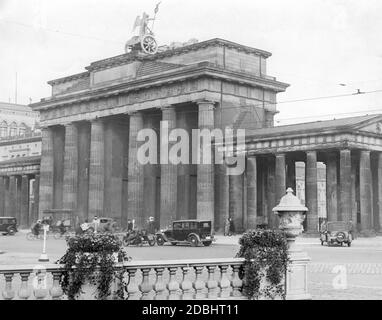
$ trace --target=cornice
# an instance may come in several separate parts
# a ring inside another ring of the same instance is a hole
[[[62,83],[68,82],[74,80],[86,78],[91,76],[89,71],[85,71],[87,72],[84,72],[76,74],[69,76],[56,79],[46,82],[50,85],[56,85]]]
[[[172,70],[163,73],[140,78],[127,82],[107,86],[98,88],[92,88],[80,93],[76,92],[63,96],[55,96],[30,105],[33,110],[39,110],[57,105],[70,104],[113,96],[128,92],[142,90],[146,88],[158,87],[163,85],[195,79],[204,77],[221,80],[257,87],[266,88],[273,91],[280,92],[285,91],[289,84],[261,77],[225,69],[210,65],[206,63],[199,63],[199,64]]]

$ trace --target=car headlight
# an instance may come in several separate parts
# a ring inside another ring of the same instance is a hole
[[[206,239],[211,239],[211,237],[210,236],[206,236]]]

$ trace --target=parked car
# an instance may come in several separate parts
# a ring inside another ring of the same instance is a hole
[[[0,217],[0,232],[4,235],[13,235],[18,231],[17,228],[17,219],[13,217]]]
[[[202,243],[205,246],[209,246],[215,240],[211,232],[212,228],[212,222],[205,220],[179,220],[172,223],[172,227],[165,230],[162,230],[156,234],[157,244],[162,246],[165,242],[169,242],[173,245],[176,245],[180,243],[184,244],[187,243],[195,247]]]
[[[350,248],[353,238],[351,232],[351,227],[349,223],[340,221],[334,221],[332,222],[328,222],[323,225],[320,231],[320,237],[321,245],[324,245],[325,242],[330,246],[334,244],[338,244],[342,246],[345,242]]]

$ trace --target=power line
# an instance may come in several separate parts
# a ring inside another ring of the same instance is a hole
[[[59,33],[71,36],[90,39],[104,42],[108,42],[118,44],[124,44],[123,42],[117,41],[92,36],[84,35],[63,31],[51,29],[50,28],[38,27],[41,29],[48,32],[55,33]],[[36,27],[32,25],[10,20],[5,19],[1,18],[0,21],[3,21],[9,23],[14,24],[28,28],[30,28],[36,30]]]

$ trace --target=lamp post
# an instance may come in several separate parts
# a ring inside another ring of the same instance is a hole
[[[286,299],[291,300],[312,299],[307,289],[307,265],[310,260],[307,254],[297,247],[295,241],[297,236],[301,234],[303,229],[302,224],[305,218],[305,215],[308,210],[308,208],[302,205],[300,200],[294,195],[292,189],[288,188],[285,195],[281,198],[279,205],[275,207],[272,211],[279,216],[280,220],[279,228],[285,233],[288,244],[288,253],[290,262],[286,277]]]
[[[46,241],[47,231],[49,230],[49,226],[45,224],[44,226],[43,224],[43,232],[44,230],[43,237],[43,249],[42,254],[41,254],[39,259],[37,260],[40,262],[49,262],[49,259],[47,254],[46,253]]]

